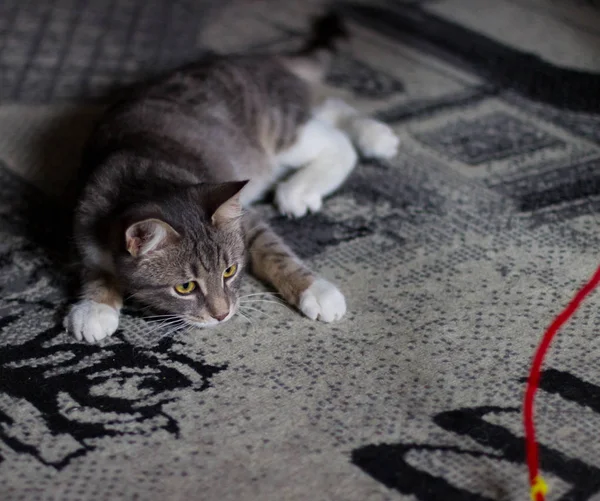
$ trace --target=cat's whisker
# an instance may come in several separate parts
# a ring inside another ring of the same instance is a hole
[[[158,339],[158,343],[166,338],[170,338],[174,336],[183,329],[183,326],[180,327],[167,332],[159,337]]]
[[[281,293],[271,292],[261,292],[259,293],[253,293],[241,296],[240,297],[239,299],[243,299],[254,296],[282,296],[282,294]]]
[[[189,326],[186,321],[183,325],[177,326],[161,336],[158,340],[162,340],[167,337],[172,337],[176,334],[180,332],[187,327],[189,331],[191,326]]]
[[[244,299],[240,301],[245,303],[252,302],[268,302],[278,304],[284,304],[284,301],[283,301],[278,298],[269,299],[257,298],[252,298],[250,299]]]
[[[175,318],[178,316],[174,314],[165,314],[163,315],[154,315],[150,316],[142,317],[142,319],[147,320],[151,319],[164,318],[168,317],[171,318]]]
[[[256,301],[267,301],[274,302],[280,304],[286,305],[290,304],[282,297],[282,294],[262,293],[256,294],[251,294],[240,297],[239,299],[241,302]]]
[[[236,313],[240,315],[241,317],[247,321],[250,321],[248,317],[244,314],[244,312],[239,309],[238,309]]]
[[[164,321],[160,323],[155,327],[146,333],[146,335],[147,335],[151,334],[160,329],[164,327],[172,327],[179,324],[180,323],[184,322],[184,320],[180,318],[176,318],[178,319],[167,320],[169,321]]]
[[[163,338],[165,334],[159,334],[161,333],[156,331],[159,329],[155,329],[155,330],[148,332],[145,333],[145,335],[150,337],[150,336],[154,337],[154,336],[158,335],[158,339],[162,339]],[[168,330],[167,333],[169,332]]]
[[[150,320],[147,322],[154,325],[162,326],[160,325],[168,325],[174,322],[179,320],[179,317],[174,315],[173,317],[166,318],[162,319]]]
[[[175,331],[174,334],[177,333],[181,333],[179,332],[185,331],[186,333],[190,333],[193,327],[193,326],[190,325],[186,323],[187,324],[183,326]]]
[[[243,308],[247,310],[249,310],[256,311],[265,316],[271,319],[273,318],[272,316],[257,308],[249,307],[251,306],[244,305]],[[241,310],[241,307],[240,308]]]
[[[238,309],[237,313],[239,313],[243,319],[250,323],[253,329],[256,329],[256,325],[254,321],[243,312],[242,311]]]
[[[240,304],[246,305],[249,303],[256,303],[261,302],[266,303],[270,303],[289,309],[289,305],[286,303],[282,301],[277,301],[261,299],[252,299],[250,300],[240,301]]]

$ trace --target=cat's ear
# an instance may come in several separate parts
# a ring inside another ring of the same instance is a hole
[[[206,199],[206,208],[209,215],[214,226],[221,227],[239,220],[242,214],[242,207],[240,199],[240,192],[249,181],[245,181],[239,181],[223,183],[211,186],[210,191]]]
[[[134,257],[139,257],[163,248],[178,241],[180,237],[178,233],[168,224],[161,220],[152,218],[143,220],[132,224],[128,227],[125,233],[126,247],[127,251]]]

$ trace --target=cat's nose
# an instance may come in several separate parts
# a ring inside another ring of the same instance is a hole
[[[208,299],[207,309],[210,316],[218,321],[223,321],[228,315],[230,311],[230,305],[226,297],[220,297],[219,296]]]
[[[229,313],[228,311],[224,312],[216,313],[211,314],[212,317],[219,321],[221,321],[225,319]]]

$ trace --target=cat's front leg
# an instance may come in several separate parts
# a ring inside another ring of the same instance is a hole
[[[94,273],[88,272],[82,287],[82,299],[71,307],[64,321],[65,328],[79,340],[85,340],[90,343],[95,343],[115,333],[119,324],[119,312],[122,305],[122,294],[115,277],[105,272]]]
[[[298,133],[296,142],[290,147],[277,155],[277,162],[282,165],[297,169],[289,178],[278,184],[275,193],[275,201],[281,213],[290,217],[299,218],[310,212],[317,212],[321,209],[323,198],[334,192],[350,174],[357,162],[357,154],[351,142],[345,133],[326,122],[316,119],[312,119],[302,126]]]
[[[346,311],[346,305],[345,298],[336,286],[323,278],[319,277],[314,277],[312,284],[301,293],[297,307],[300,311],[313,320],[320,320],[326,322],[330,322],[338,320],[342,318]]]
[[[346,304],[344,296],[335,285],[313,273],[283,242],[268,225],[255,214],[250,212],[245,215],[244,224],[246,244],[250,255],[252,273],[258,278],[273,285],[287,302],[295,306],[310,319],[330,322],[341,319],[346,311]]]

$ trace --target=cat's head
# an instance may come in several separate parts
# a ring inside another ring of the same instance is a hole
[[[218,184],[201,184],[172,192],[156,201],[136,207],[125,216],[123,225],[125,250],[117,261],[118,271],[121,281],[128,293],[136,299],[158,311],[197,326],[211,326],[230,319],[237,309],[241,274],[245,264],[245,249],[242,225],[242,210],[239,198],[240,191],[247,182],[233,182]]]

